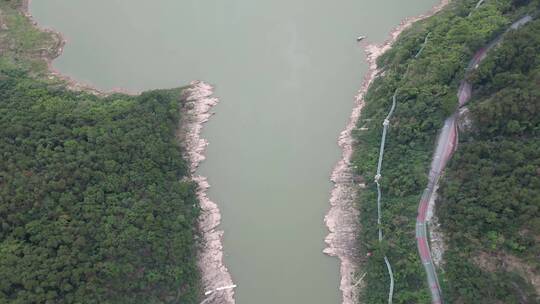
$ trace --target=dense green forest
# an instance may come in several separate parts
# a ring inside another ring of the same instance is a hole
[[[507,303],[536,303],[540,300],[528,284],[533,276],[540,276],[540,163],[540,21],[536,20],[517,31],[509,33],[500,47],[494,50],[471,77],[475,93],[471,101],[469,118],[472,125],[461,136],[458,150],[449,166],[445,179],[442,183],[438,213],[448,240],[448,250],[445,255],[446,261],[447,295],[450,302],[481,303],[494,303],[498,300]]]
[[[46,63],[43,59],[54,55],[58,44],[53,34],[38,32],[20,10],[21,2],[1,0],[0,6],[0,144],[0,303],[196,303],[199,292],[199,274],[196,265],[196,218],[199,212],[195,184],[186,179],[188,169],[174,136],[180,117],[180,89],[147,92],[137,96],[116,94],[106,97],[68,90],[60,79],[45,77]]]
[[[457,88],[465,73],[465,68],[476,50],[504,31],[510,23],[528,12],[538,11],[540,1],[487,1],[477,9],[473,9],[478,1],[462,0],[451,2],[443,11],[432,17],[417,23],[400,35],[393,47],[377,60],[385,75],[377,78],[371,86],[366,96],[366,104],[354,135],[355,141],[355,152],[352,162],[357,174],[370,179],[375,175],[383,120],[390,108],[394,91],[399,88],[396,111],[391,121],[384,158],[381,181],[383,196],[383,223],[384,241],[380,245],[377,239],[377,227],[376,188],[374,183],[368,183],[368,189],[359,192],[360,222],[362,226],[360,240],[362,263],[362,273],[366,273],[365,284],[360,299],[362,303],[387,303],[389,280],[383,257],[387,255],[394,269],[395,284],[394,303],[430,303],[431,299],[423,268],[417,253],[415,234],[415,221],[421,194],[427,184],[427,176],[438,130],[446,117],[457,109]],[[456,271],[449,261],[441,278],[444,292],[458,277],[452,276]],[[429,39],[421,55],[415,57],[429,32]],[[454,286],[449,293],[459,294],[461,286]],[[518,123],[517,129],[528,129],[524,124]],[[522,158],[535,157],[523,151]],[[473,300],[462,298],[467,303],[478,303]],[[468,224],[466,216],[458,219]],[[454,167],[462,166],[456,160]],[[474,197],[472,193],[470,203],[474,203]],[[516,198],[516,204],[524,203]],[[374,254],[367,258],[368,251]],[[518,77],[513,74],[504,77]],[[530,87],[535,86],[531,79]],[[499,115],[507,110],[501,109]],[[531,106],[524,102],[522,106]],[[530,153],[534,153],[531,145]]]

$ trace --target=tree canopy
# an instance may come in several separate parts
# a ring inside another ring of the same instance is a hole
[[[145,92],[139,96],[116,94],[106,97],[68,90],[64,81],[55,77],[48,77],[46,60],[55,56],[60,45],[57,35],[37,30],[22,13],[20,0],[0,0],[0,290],[0,303],[198,303],[200,275],[196,265],[196,221],[199,211],[195,184],[189,180],[187,167],[175,135],[181,115],[180,89]]]
[[[366,272],[360,303],[387,303],[389,280],[383,258],[386,254],[393,266],[395,282],[394,303],[430,303],[430,297],[424,271],[417,252],[415,234],[415,221],[420,197],[427,184],[427,177],[438,131],[446,118],[457,109],[457,89],[465,74],[465,68],[475,52],[505,30],[511,22],[526,13],[538,11],[539,1],[487,1],[476,10],[476,0],[453,1],[438,14],[416,23],[401,34],[391,49],[378,59],[378,66],[383,72],[371,85],[366,95],[366,103],[354,134],[355,148],[353,159],[355,174],[370,178],[375,176],[383,120],[390,109],[393,94],[398,89],[396,111],[390,123],[382,171],[382,224],[384,239],[380,245],[377,236],[377,220],[376,188],[374,183],[368,183],[368,189],[359,191],[361,235],[359,240],[363,259],[359,276]],[[506,116],[510,101],[486,115],[498,116],[505,115],[506,123],[487,119],[484,113],[477,115],[479,122],[491,125],[502,124],[509,127],[508,132],[523,132],[537,128],[537,115],[520,113],[524,109],[534,109],[533,101],[535,82],[531,79],[523,80],[523,85],[530,88],[519,93],[527,97],[519,105],[513,104],[513,116]],[[441,272],[443,295],[445,299],[460,293],[460,288],[447,288],[454,266],[449,262]],[[521,149],[522,157],[514,155],[518,160],[538,156],[533,148],[522,150],[522,146],[508,144],[497,149],[508,148],[505,155]],[[515,61],[530,67],[530,58],[539,53],[535,48]],[[530,212],[521,199],[530,198],[533,192],[513,201]],[[415,55],[421,48],[429,32],[429,38],[421,54],[416,59]],[[504,77],[516,78],[521,70]],[[475,196],[469,192],[471,205],[475,200]],[[518,118],[524,116],[530,119],[528,123]],[[515,219],[516,214],[508,214],[508,219]],[[464,165],[455,160],[455,168]],[[463,217],[460,222],[465,225],[468,221]],[[441,212],[441,217],[449,216]],[[528,285],[520,281],[520,286]],[[472,300],[464,303],[477,303]],[[475,82],[475,89],[480,85]]]
[[[475,93],[470,106],[470,117],[473,126],[462,133],[459,148],[447,171],[446,177],[442,183],[438,212],[449,243],[449,249],[445,256],[449,260],[446,268],[448,295],[454,301],[464,301],[468,303],[493,303],[500,299],[506,303],[528,302],[533,303],[539,298],[531,287],[532,276],[540,274],[540,245],[538,241],[540,234],[540,22],[536,20],[517,31],[509,33],[500,47],[494,50],[471,77]],[[485,268],[482,264],[496,264],[495,271]]]

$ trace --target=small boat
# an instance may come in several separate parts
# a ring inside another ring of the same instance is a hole
[[[359,42],[365,39],[367,37],[363,36],[359,36],[358,38],[357,36],[357,42]]]

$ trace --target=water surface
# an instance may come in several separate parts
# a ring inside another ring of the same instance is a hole
[[[353,98],[367,69],[363,51],[355,41],[357,36],[366,35],[370,42],[381,42],[404,17],[421,14],[435,4],[436,0],[338,0],[250,0],[33,0],[31,11],[41,25],[51,27],[65,34],[68,41],[63,55],[54,62],[55,68],[68,75],[103,89],[119,87],[137,91],[152,88],[177,87],[198,78],[213,84],[222,102],[215,109],[217,114],[205,128],[204,136],[209,139],[208,158],[198,171],[208,177],[212,186],[209,195],[222,209],[226,263],[237,285],[236,298],[239,304],[319,304],[340,303],[338,261],[322,254],[326,229],[323,222],[331,187],[328,176],[341,155],[335,141],[344,127],[353,105]]]

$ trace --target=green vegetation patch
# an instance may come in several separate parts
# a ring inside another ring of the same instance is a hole
[[[196,221],[199,211],[195,184],[188,181],[187,163],[183,160],[175,134],[181,115],[180,89],[146,92],[139,96],[116,94],[106,97],[99,97],[83,92],[77,93],[67,90],[63,81],[49,75],[46,60],[55,57],[62,43],[58,35],[36,29],[22,11],[22,0],[0,1],[0,303],[198,303],[200,275],[196,265]]]
[[[364,259],[360,269],[367,274],[360,303],[387,303],[389,280],[383,257],[387,255],[393,268],[395,280],[394,303],[430,303],[431,299],[424,271],[417,252],[415,234],[415,223],[420,196],[427,185],[427,177],[437,134],[447,116],[454,112],[457,106],[457,89],[460,81],[464,76],[467,64],[477,50],[506,29],[509,24],[519,16],[536,9],[539,1],[487,1],[476,10],[472,10],[478,1],[453,1],[439,14],[415,24],[403,33],[391,49],[379,58],[378,62],[384,75],[377,78],[371,86],[366,96],[366,104],[353,136],[356,142],[353,164],[357,174],[370,179],[375,176],[383,120],[390,108],[393,94],[398,88],[396,112],[391,120],[382,169],[382,224],[384,239],[380,245],[377,238],[377,220],[376,188],[374,183],[368,183],[368,189],[360,191],[359,200],[361,230],[360,245]],[[414,57],[421,47],[429,32],[429,39],[419,58]]]
[[[471,128],[461,134],[459,148],[448,168],[446,176],[442,183],[438,213],[447,236],[449,249],[446,255],[447,294],[452,302],[479,303],[494,303],[498,300],[507,303],[538,303],[539,299],[530,285],[532,277],[540,275],[540,245],[538,241],[540,234],[540,21],[537,20],[514,32],[508,34],[500,47],[494,50],[471,77],[475,91],[470,107]]]
[[[103,98],[51,88],[16,71],[0,71],[0,78],[0,219],[0,302],[19,303],[179,303],[195,302],[198,278],[194,240],[198,205],[193,184],[182,180],[187,174],[187,169],[174,135],[179,118],[178,93],[173,91],[148,92],[136,97],[119,95]]]
[[[47,71],[47,64],[44,58],[55,58],[59,49],[62,43],[61,37],[54,33],[49,31],[41,31],[34,26],[21,10],[21,1],[14,1],[0,0],[0,68],[4,69],[9,68],[17,68],[26,71],[32,75],[36,75],[43,76]]]

